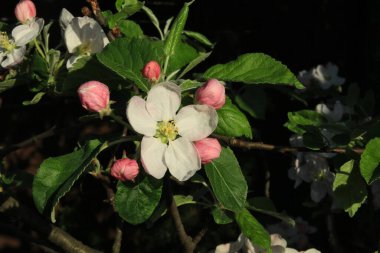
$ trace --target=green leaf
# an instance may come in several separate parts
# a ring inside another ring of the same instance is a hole
[[[116,0],[115,4],[117,11],[125,14],[126,16],[127,17],[132,15],[137,12],[142,8],[144,4],[142,2],[135,0]]]
[[[380,178],[380,165],[379,167],[380,159],[380,138],[378,137],[373,139],[368,142],[362,155],[361,154],[360,165],[360,170],[362,175],[368,184],[372,184],[374,181]]]
[[[245,136],[252,139],[252,130],[250,126],[249,122],[246,117],[236,106],[232,104],[231,100],[227,96],[225,105],[221,108],[217,110],[218,118],[218,124],[215,133],[222,135],[230,136],[235,137]]]
[[[353,217],[362,204],[364,203],[367,197],[367,192],[366,185],[361,176],[356,166],[354,160],[350,160],[341,166],[339,171],[337,173],[333,185],[333,192],[335,206],[343,209],[348,213],[350,217]]]
[[[261,119],[265,119],[265,115],[267,106],[267,96],[263,88],[261,87],[249,86],[245,86],[243,90],[236,96],[235,97],[235,101],[238,106],[243,110],[248,113],[254,118]]]
[[[6,32],[8,30],[9,26],[8,24],[4,22],[0,22],[0,31],[2,32]]]
[[[129,20],[123,20],[119,22],[119,27],[121,32],[128,38],[140,38],[144,36],[143,32],[141,28],[138,24],[133,21]]]
[[[219,158],[214,160],[210,163],[205,166],[205,170],[210,183],[216,197],[223,207],[232,211],[238,212],[244,207],[246,199],[248,186],[246,181],[242,173],[238,162],[232,150],[228,148],[223,148],[221,154]]]
[[[165,41],[164,47],[164,51],[166,56],[172,56],[177,48],[177,44],[179,43],[181,39],[181,35],[185,26],[187,19],[189,10],[189,6],[191,5],[193,1],[192,2],[186,3],[184,5],[171,27],[170,31]]]
[[[212,47],[215,45],[212,42],[211,43],[207,37],[200,33],[192,31],[188,31],[184,30],[183,33],[187,36],[194,39],[207,46]]]
[[[163,35],[160,27],[159,21],[151,9],[145,6],[143,6],[142,9],[148,16],[150,19],[152,23],[156,28],[159,32],[161,37],[161,39],[163,39]]]
[[[40,166],[34,179],[32,191],[34,202],[37,209],[40,213],[46,214],[51,212],[58,203],[60,198],[64,196],[71,188],[75,182],[90,165],[96,157],[106,146],[106,144],[98,140],[91,140],[82,148],[69,154],[65,155],[46,159]]]
[[[289,112],[288,114],[288,118],[289,120],[285,125],[289,130],[301,135],[305,133],[306,132],[304,126],[312,126],[317,127],[326,122],[328,121],[322,116],[322,115],[315,111],[311,110],[300,110],[302,111],[293,112]]]
[[[111,90],[120,90],[120,88],[125,87],[127,84],[125,80],[117,75],[112,71],[102,64],[95,58],[80,58],[74,65],[70,70],[65,79],[60,82],[57,82],[57,87],[58,91],[63,92],[69,94],[75,94],[79,86],[84,83],[92,80],[96,80],[103,83],[107,84]]]
[[[9,80],[5,80],[1,82],[0,83],[0,94],[5,91],[12,88],[17,85],[17,80],[15,79],[7,79]]]
[[[178,77],[179,78],[181,78],[190,71],[194,68],[199,64],[210,56],[212,52],[205,53],[201,52],[202,53],[199,53],[198,57],[197,57],[191,61],[181,73]]]
[[[183,80],[183,82],[181,82],[179,86],[180,86],[182,92],[189,91],[197,88],[201,86],[202,86],[203,83],[197,81],[191,80]]]
[[[163,55],[161,43],[152,41],[148,39],[143,39],[131,38],[133,39],[124,38],[122,39],[118,39],[110,43],[106,47],[101,53],[97,54],[97,58],[100,62],[120,76],[133,82],[142,90],[146,92],[150,89],[150,85],[146,79],[143,76],[141,71],[147,62],[154,60],[161,63],[161,56]]]
[[[183,42],[179,42],[177,45],[174,55],[169,59],[169,63],[167,71],[169,74],[173,72],[174,71],[178,70],[196,59],[199,55],[196,49],[189,45]]]
[[[222,225],[231,223],[233,220],[232,218],[227,215],[225,211],[218,207],[216,207],[212,209],[211,213],[216,224]]]
[[[248,202],[248,209],[250,209],[254,211],[268,215],[281,220],[286,223],[294,227],[295,225],[295,220],[285,214],[281,213],[278,213],[271,199],[264,197],[254,197],[256,198],[249,199]]]
[[[134,225],[142,223],[146,221],[152,214],[156,207],[159,203],[161,197],[162,191],[162,180],[157,180],[149,176],[147,176],[141,181],[136,184],[130,183],[126,184],[119,182],[117,186],[117,191],[115,195],[115,208],[119,215],[126,221]]]
[[[243,234],[249,239],[250,239],[253,245],[257,245],[266,250],[266,252],[270,253],[272,252],[271,245],[271,241],[270,237],[268,233],[260,223],[252,216],[248,210],[244,208],[240,211],[242,212],[237,213],[235,217],[236,221],[240,228]]]
[[[294,85],[295,87],[300,89],[304,87],[298,80],[294,74],[283,64],[267,55],[260,53],[250,53],[239,56],[235,61],[229,62],[225,64],[218,64],[208,69],[204,74],[204,78],[209,79],[215,78],[219,80],[235,82],[240,82],[248,84],[275,84]]]
[[[42,98],[46,93],[44,92],[38,92],[33,98],[32,100],[28,101],[23,101],[23,105],[25,106],[37,104]]]

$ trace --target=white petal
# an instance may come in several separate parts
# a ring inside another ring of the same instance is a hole
[[[66,28],[64,35],[65,42],[69,53],[74,53],[77,47],[81,45],[82,44],[81,37],[81,28],[79,25],[79,18],[74,18],[71,22]]]
[[[313,249],[309,249],[304,252],[305,253],[322,253],[320,251],[315,249],[316,248],[311,248]]]
[[[182,108],[175,117],[175,123],[178,128],[179,134],[184,137],[191,141],[196,141],[205,138],[211,134],[215,129],[217,125],[218,121],[218,116],[214,108],[206,105],[190,105]]]
[[[201,162],[199,156],[193,143],[182,137],[180,137],[174,141],[170,142],[165,154],[165,162],[171,174],[180,181],[184,181],[188,179],[194,175],[196,171],[201,168]]]
[[[136,96],[135,96],[130,99],[130,100],[127,107],[127,116],[128,120],[136,132],[137,132],[146,136],[150,136],[151,137],[155,135],[157,126],[157,122],[152,118],[146,109],[146,101],[140,97]]]
[[[171,82],[165,82],[158,84],[154,85],[148,93],[147,100],[147,109],[148,111],[156,121],[164,121],[173,120],[176,112],[180,106],[181,100],[181,92],[179,86]]]
[[[286,248],[285,251],[285,253],[300,253],[296,250],[291,248]]]
[[[167,170],[164,160],[164,154],[167,149],[167,145],[162,143],[159,139],[152,137],[143,137],[141,144],[141,160],[144,168],[147,173],[158,179],[162,178]]]
[[[66,28],[72,20],[73,18],[74,20],[74,17],[67,9],[63,8],[60,15],[59,22],[62,30],[65,30]]]
[[[279,245],[276,245],[271,247],[272,249],[272,253],[285,253],[286,251],[287,250],[283,247]]]
[[[14,38],[16,46],[22,46],[27,44],[38,36],[42,29],[44,24],[44,20],[40,18],[27,24],[20,25],[16,27],[12,30],[12,37]]]
[[[22,47],[14,49],[12,52],[6,55],[6,58],[1,64],[2,67],[5,68],[11,67],[16,65],[22,61],[26,51],[26,48],[27,47],[23,46]]]

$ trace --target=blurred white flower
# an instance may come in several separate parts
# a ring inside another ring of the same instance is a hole
[[[310,246],[308,235],[314,233],[318,230],[300,217],[295,218],[296,225],[293,227],[287,223],[283,222],[278,223],[267,226],[268,233],[276,234],[280,234],[287,241],[287,245],[298,248],[306,248]]]
[[[268,252],[264,249],[263,249],[257,245],[252,244],[250,240],[242,234],[240,234],[237,241],[224,244],[218,245],[215,250],[208,251],[211,253],[240,253],[238,252],[247,253],[263,253]],[[310,253],[320,253],[320,251],[313,249],[308,249],[310,250],[300,252],[296,250],[291,248],[287,248],[287,243],[285,239],[279,234],[271,234],[271,245],[272,253],[303,253],[301,252]]]
[[[329,108],[326,104],[322,103],[321,103],[317,105],[315,110],[319,113],[323,115],[329,120],[333,122],[337,122],[341,120],[345,112],[344,106],[342,105],[340,101],[336,101],[332,109]]]
[[[66,66],[68,69],[72,67],[75,62],[79,59],[86,56],[100,52],[109,42],[108,38],[99,24],[94,19],[87,17],[73,17],[73,15],[65,9],[63,9],[60,16],[60,23],[61,27],[64,32],[64,37],[67,48],[69,53],[73,54],[67,62]]]
[[[328,62],[327,65],[323,66],[324,65],[319,65],[315,68],[312,70],[312,74],[313,78],[317,80],[319,83],[321,88],[325,90],[329,89],[332,86],[338,86],[342,85],[345,81],[345,78],[339,77],[338,74],[338,67],[330,62]]]

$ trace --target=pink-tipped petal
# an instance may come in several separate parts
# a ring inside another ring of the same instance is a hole
[[[78,89],[78,93],[82,106],[87,110],[91,112],[100,112],[108,107],[109,103],[110,94],[108,86],[100,82],[96,81],[90,81],[81,85]]]
[[[203,164],[207,164],[211,162],[212,160],[217,159],[220,155],[222,148],[218,140],[214,138],[206,138],[195,142],[194,144],[200,157],[202,165]]]
[[[220,109],[225,103],[226,98],[225,93],[225,87],[216,79],[211,79],[201,87],[197,90],[195,96],[197,103],[211,106],[215,108],[216,109]]]

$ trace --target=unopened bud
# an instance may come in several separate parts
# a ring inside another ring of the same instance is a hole
[[[143,70],[142,73],[144,77],[151,81],[155,82],[159,79],[160,75],[160,70],[161,72],[160,65],[155,61],[150,61],[145,65]]]
[[[213,160],[219,157],[221,152],[222,148],[218,140],[214,138],[205,138],[194,143],[201,160],[202,165],[203,164],[207,164],[211,162]]]
[[[139,168],[137,163],[136,160],[131,159],[127,158],[123,158],[114,162],[114,163],[111,169],[111,175],[121,181],[131,180],[132,181],[135,179],[139,172]]]
[[[217,79],[211,79],[196,91],[195,98],[197,102],[197,103],[202,104],[208,105],[213,107],[216,109],[220,109],[225,103],[226,98],[225,93],[225,89],[224,85],[220,83]]]
[[[18,21],[19,21],[22,23],[24,23],[28,21],[28,20],[32,20],[36,15],[36,8],[34,4],[31,0],[22,0],[16,5],[15,10],[15,15]]]
[[[110,94],[108,86],[100,82],[96,81],[90,81],[81,85],[78,89],[78,93],[82,106],[87,110],[91,112],[101,112],[109,109],[109,104]]]

